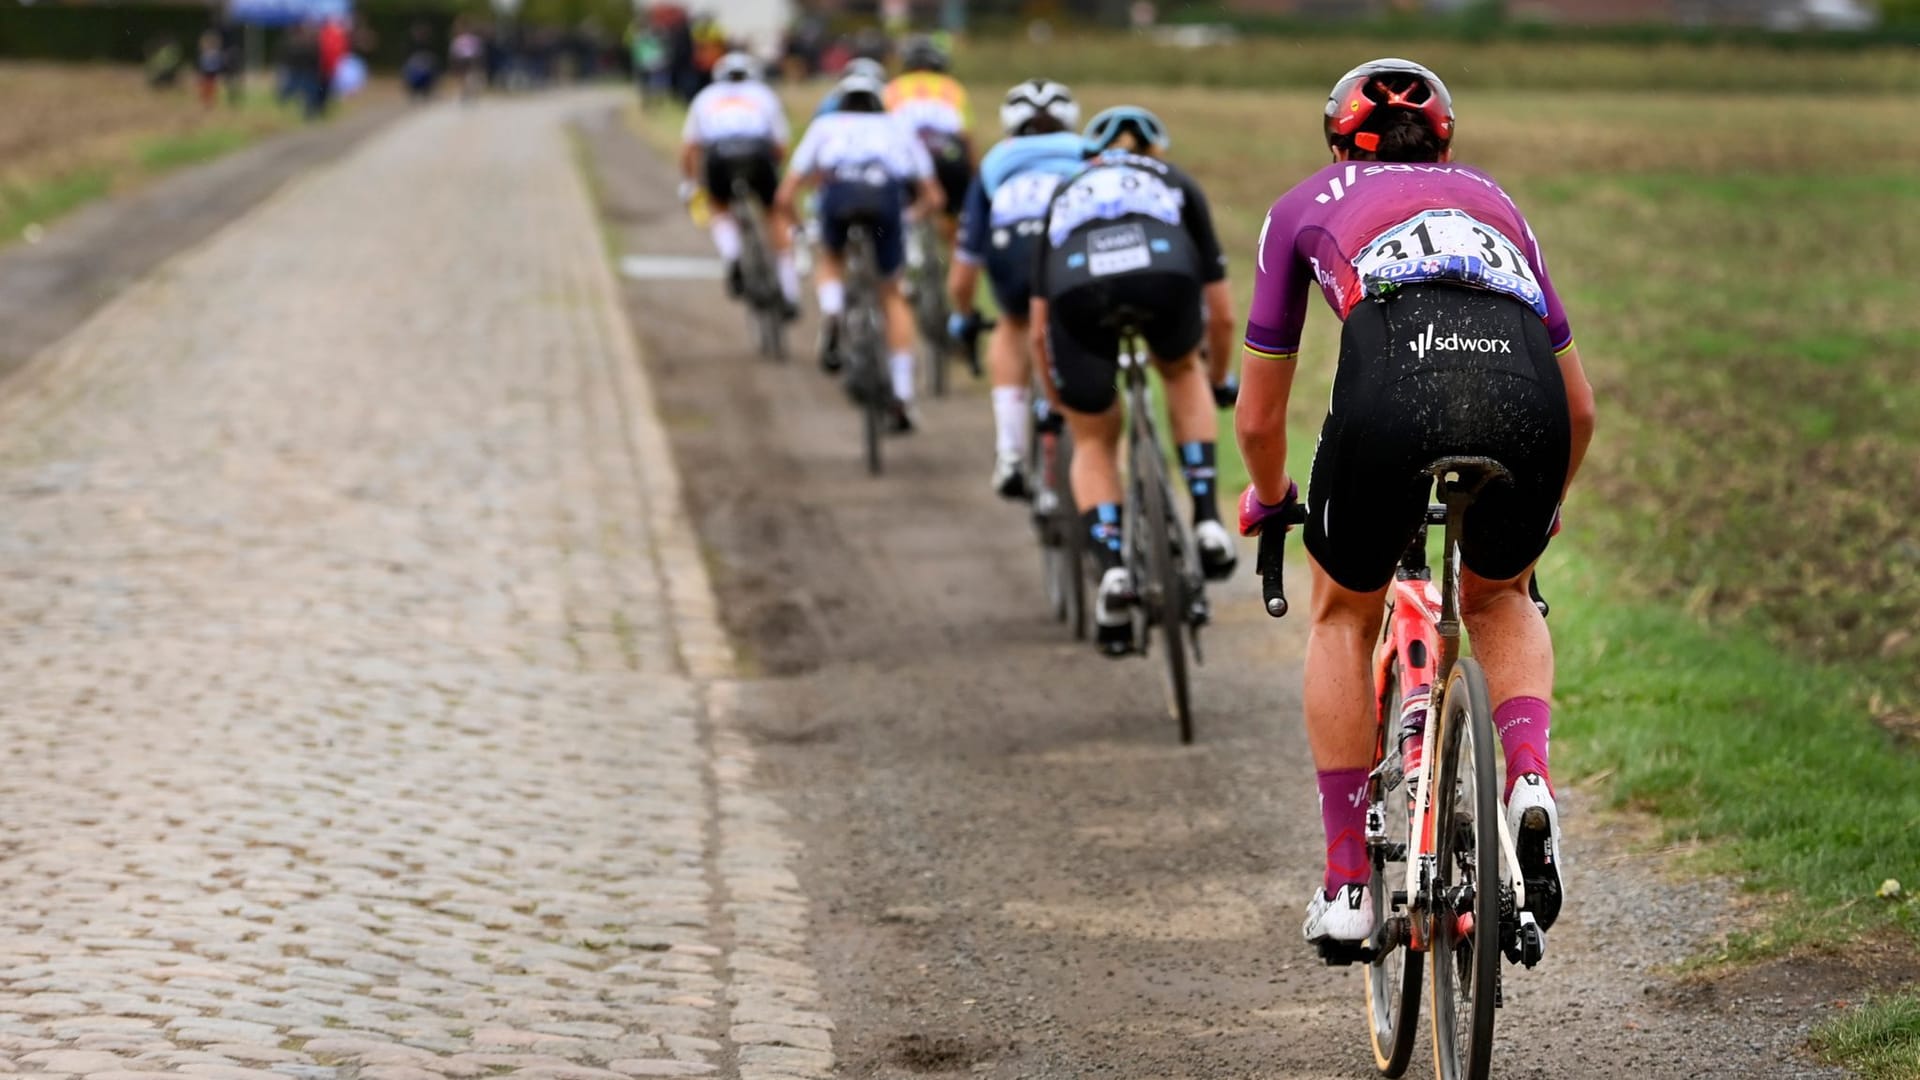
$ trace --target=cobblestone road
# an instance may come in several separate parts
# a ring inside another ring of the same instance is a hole
[[[728,724],[730,659],[644,377],[634,358],[563,122],[586,97],[423,111],[279,196],[129,291],[11,381],[0,398],[0,718],[0,1071],[123,1080],[169,1071],[229,1080],[468,1077],[813,1076],[831,1068],[830,1031],[803,956],[804,915],[776,808],[750,791],[750,750]]]

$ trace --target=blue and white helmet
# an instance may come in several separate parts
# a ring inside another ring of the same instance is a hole
[[[744,51],[733,51],[723,55],[714,65],[711,76],[715,82],[742,82],[757,79],[760,75],[760,64],[754,57]]]
[[[1058,121],[1062,128],[1069,130],[1078,125],[1080,110],[1068,87],[1052,80],[1033,78],[1017,84],[1008,91],[1001,106],[999,116],[1004,132],[1009,135],[1016,135],[1038,116],[1047,115]]]

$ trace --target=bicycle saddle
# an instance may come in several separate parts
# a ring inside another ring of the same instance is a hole
[[[1505,466],[1491,458],[1480,456],[1443,457],[1429,464],[1424,471],[1434,477],[1443,501],[1449,495],[1460,495],[1472,500],[1491,482],[1510,480],[1511,474]]]
[[[1108,309],[1101,321],[1102,325],[1130,333],[1137,332],[1138,327],[1151,320],[1152,312],[1134,305],[1116,305]]]

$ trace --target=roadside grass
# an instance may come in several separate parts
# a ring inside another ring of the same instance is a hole
[[[1920,992],[1908,991],[1900,994],[1875,998],[1818,1028],[1809,1042],[1826,1061],[1846,1064],[1869,1080],[1920,1080]]]
[[[1193,48],[1170,47],[1135,35],[1074,33],[1042,44],[1019,37],[983,37],[956,54],[956,72],[971,82],[1000,87],[1039,73],[1073,84],[1107,81],[1124,72],[1133,83],[1158,87],[1260,88],[1301,87],[1324,91],[1338,75],[1363,60],[1383,55],[1411,56],[1437,70],[1455,92],[1499,89],[1536,91],[1541,87],[1575,87],[1582,91],[1688,92],[1740,96],[1756,91],[1867,94],[1920,90],[1920,60],[1911,48],[1884,46],[1853,50],[1795,47],[1789,38],[1773,44],[1746,43],[1578,44],[1567,41],[1468,41],[1438,37],[1250,36],[1225,44]]]
[[[148,89],[137,69],[87,65],[61,65],[0,62],[0,99],[9,106],[0,112],[0,246],[19,240],[30,225],[44,226],[84,204],[175,170],[225,155],[267,134],[297,125],[299,120],[258,92],[238,109],[224,103],[204,110],[186,89],[158,92]]]

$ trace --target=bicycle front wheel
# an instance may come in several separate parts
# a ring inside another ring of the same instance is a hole
[[[1366,994],[1371,1042],[1377,1070],[1386,1077],[1401,1077],[1410,1062],[1417,1026],[1422,985],[1424,954],[1414,950],[1389,922],[1407,918],[1406,905],[1393,903],[1393,890],[1405,887],[1407,862],[1413,849],[1411,789],[1412,777],[1402,774],[1389,786],[1383,775],[1374,794],[1374,812],[1384,815],[1385,840],[1369,844],[1371,902],[1376,930],[1370,943],[1374,953],[1367,970]],[[1402,698],[1397,667],[1390,677],[1381,719],[1385,754],[1395,753],[1392,740],[1397,740]]]
[[[1140,503],[1141,540],[1146,550],[1145,564],[1151,579],[1142,590],[1150,624],[1157,624],[1162,635],[1161,648],[1165,658],[1169,714],[1177,721],[1182,744],[1191,744],[1194,738],[1186,642],[1188,601],[1184,577],[1174,554],[1172,513],[1164,461],[1157,443],[1149,438],[1136,439],[1133,466]]]
[[[1437,1080],[1484,1080],[1489,1076],[1495,1011],[1500,997],[1500,896],[1504,886],[1499,875],[1499,807],[1490,699],[1483,671],[1473,658],[1460,659],[1448,680],[1443,701],[1433,800],[1435,820],[1435,875],[1429,899],[1432,921],[1431,998]]]

